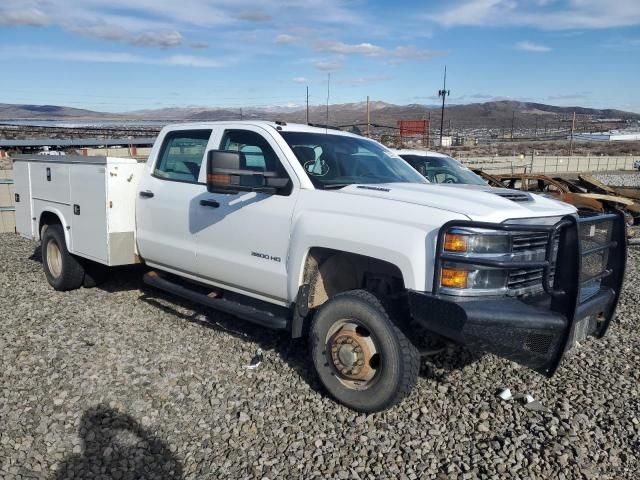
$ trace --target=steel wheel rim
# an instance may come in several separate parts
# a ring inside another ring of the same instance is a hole
[[[327,359],[334,372],[334,376],[347,388],[355,390],[365,390],[378,380],[381,369],[381,359],[379,350],[369,330],[355,319],[343,319],[334,323],[327,333],[325,340],[326,354]]]
[[[47,266],[49,271],[53,277],[57,278],[61,275],[62,269],[62,257],[60,249],[56,241],[51,239],[47,244],[46,250],[47,254]]]

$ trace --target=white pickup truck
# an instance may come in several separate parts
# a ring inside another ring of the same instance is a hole
[[[612,318],[621,292],[626,256],[624,221],[617,213],[578,217],[575,207],[539,196],[482,186],[430,184],[392,151],[374,141],[344,132],[278,122],[245,121],[171,125],[162,130],[145,165],[130,159],[95,157],[18,157],[14,159],[17,233],[42,242],[42,258],[47,281],[59,291],[97,284],[109,266],[143,262],[151,270],[143,277],[150,285],[262,325],[288,331],[292,337],[309,336],[310,354],[321,382],[335,399],[354,409],[369,412],[385,409],[406,396],[417,380],[420,362],[419,346],[425,335],[505,357],[550,377],[566,351],[588,335],[603,336]]]

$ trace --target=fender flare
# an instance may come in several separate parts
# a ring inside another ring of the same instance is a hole
[[[70,231],[70,225],[69,225],[61,211],[56,208],[52,206],[45,206],[41,211],[38,220],[38,226],[37,239],[42,240],[42,224],[43,217],[46,213],[50,213],[56,216],[59,220],[63,228],[65,238],[66,246],[69,252],[72,253],[72,249]]]

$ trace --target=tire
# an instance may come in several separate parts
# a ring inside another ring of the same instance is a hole
[[[72,290],[78,288],[82,285],[85,273],[82,265],[79,260],[68,252],[62,226],[58,224],[45,226],[42,235],[42,256],[44,272],[48,282],[55,290],[60,291]]]
[[[326,302],[315,315],[310,332],[311,353],[315,369],[324,387],[337,401],[354,410],[368,413],[384,410],[397,403],[410,393],[417,380],[420,362],[419,352],[406,336],[392,321],[379,299],[368,291],[354,290],[337,295]]]
[[[83,287],[88,288],[92,288],[104,283],[108,275],[108,267],[104,265],[87,259],[82,259],[82,265],[84,269]]]

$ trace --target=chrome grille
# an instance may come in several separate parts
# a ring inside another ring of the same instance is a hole
[[[515,258],[522,260],[545,260],[548,240],[548,235],[545,233],[525,233],[521,234],[515,234],[512,239],[512,252]],[[544,268],[531,268],[525,269],[511,270],[507,281],[507,286],[510,295],[519,295],[527,293],[534,293],[543,289],[542,281],[544,274]],[[559,233],[554,239],[553,248],[552,261],[556,260],[559,237]],[[555,271],[555,267],[552,266],[550,270],[550,281],[553,282]]]
[[[546,250],[548,235],[545,233],[535,233],[531,234],[518,234],[513,236],[513,244],[512,251],[515,253],[527,250]]]
[[[514,294],[524,293],[522,290],[538,287],[542,290],[543,268],[535,268],[537,269],[516,270],[512,270],[509,274],[507,285],[508,289]],[[551,279],[553,279],[555,272],[555,268],[552,266],[550,273]]]

